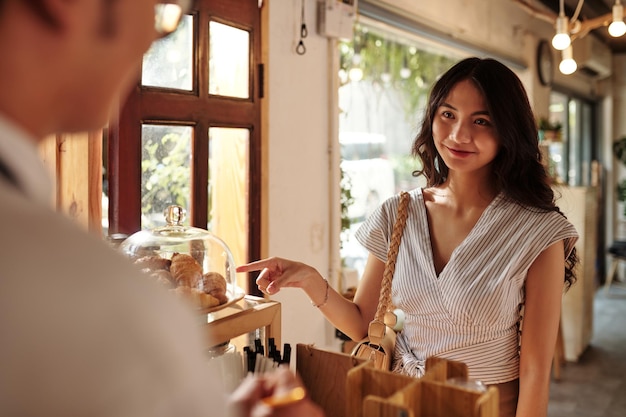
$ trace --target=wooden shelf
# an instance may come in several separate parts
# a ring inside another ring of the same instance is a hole
[[[273,338],[277,346],[281,346],[281,303],[253,296],[245,296],[242,300],[218,311],[206,314],[206,321],[202,324],[205,329],[207,348],[228,342],[232,339],[261,328],[265,328],[264,337],[264,343],[267,347],[269,338]]]

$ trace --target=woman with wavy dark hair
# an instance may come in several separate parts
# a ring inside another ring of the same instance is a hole
[[[423,376],[426,358],[435,356],[466,363],[471,378],[499,388],[500,395],[500,416],[541,417],[547,414],[550,373],[559,324],[562,293],[574,280],[576,231],[556,206],[548,175],[541,162],[534,117],[525,91],[519,79],[509,68],[492,59],[468,58],[457,63],[437,81],[431,92],[423,123],[411,150],[423,166],[413,174],[426,176],[428,187],[411,190],[406,225],[398,252],[392,286],[392,301],[405,314],[404,328],[397,336],[393,364],[393,371],[417,377]],[[330,322],[355,340],[363,339],[376,311],[387,254],[400,197],[394,196],[383,203],[358,229],[355,237],[371,252],[353,301],[349,301],[333,290],[316,270],[304,264],[279,258],[272,258],[242,266],[237,271],[263,270],[257,280],[258,287],[270,295],[285,287],[301,287]]]
[[[502,191],[511,199],[522,205],[548,211],[560,211],[556,205],[550,179],[542,163],[537,139],[538,135],[534,116],[524,88],[518,77],[504,65],[493,59],[469,58],[460,62],[443,75],[433,87],[420,132],[413,143],[412,155],[423,162],[423,168],[414,172],[415,176],[424,175],[430,188],[443,184],[448,174],[448,167],[440,159],[432,137],[432,124],[436,111],[443,102],[454,84],[462,79],[471,79],[482,92],[491,115],[492,122],[500,140],[500,149],[492,164],[493,179],[497,190]],[[568,288],[575,280],[573,268],[578,261],[574,248],[566,259],[565,283]]]

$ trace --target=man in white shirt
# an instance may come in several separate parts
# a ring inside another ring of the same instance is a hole
[[[131,86],[143,54],[159,34],[155,30],[155,0],[0,0],[0,416],[227,416],[226,399],[220,383],[206,373],[202,341],[192,313],[161,289],[138,276],[138,270],[120,255],[49,208],[51,183],[37,155],[37,144],[49,134],[92,130],[107,124],[110,112]],[[246,415],[260,416],[299,415],[321,416],[319,409],[306,400],[291,407],[274,410],[260,405],[259,398],[298,385],[292,374],[279,379],[248,381],[237,397]],[[191,1],[171,2],[191,6]]]

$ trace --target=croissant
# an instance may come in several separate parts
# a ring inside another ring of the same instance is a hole
[[[177,286],[184,286],[193,288],[197,288],[201,282],[202,278],[202,268],[198,262],[191,256],[186,254],[174,253],[171,259],[170,272]]]
[[[202,287],[205,293],[207,293],[211,295],[219,300],[220,304],[225,304],[228,300],[226,293],[226,286],[227,286],[225,278],[217,272],[208,272],[202,276]]]
[[[203,309],[214,307],[220,304],[218,300],[214,297],[198,289],[182,286],[180,286],[173,290],[177,295],[198,308]]]
[[[156,280],[156,282],[168,288],[176,287],[171,275],[169,271],[163,270],[158,270],[156,271],[148,271],[149,276]]]
[[[138,259],[133,262],[142,269],[148,269],[152,271],[163,270],[169,270],[171,264],[171,260],[161,257],[157,255],[151,256],[145,256]]]

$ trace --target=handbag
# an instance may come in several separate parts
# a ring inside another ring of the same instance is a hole
[[[390,370],[396,342],[396,330],[400,330],[397,318],[392,310],[391,293],[391,287],[399,247],[408,215],[409,194],[402,191],[397,216],[393,229],[385,266],[377,310],[374,319],[369,324],[367,337],[359,342],[354,348],[351,355],[355,357],[372,361],[376,369]]]

